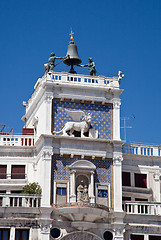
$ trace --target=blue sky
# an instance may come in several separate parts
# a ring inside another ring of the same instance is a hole
[[[109,76],[117,75],[118,70],[124,71],[125,76],[122,80],[121,85],[124,91],[121,97],[122,101],[121,112],[121,117],[130,117],[135,115],[135,120],[131,120],[126,123],[133,127],[127,130],[127,141],[149,143],[161,144],[161,70],[161,0],[104,0],[100,1],[96,0],[81,1],[49,0],[22,0],[9,1],[0,0],[0,28],[1,32],[0,41],[0,60],[1,76],[0,107],[1,111],[0,118],[0,123],[14,128],[14,133],[20,133],[23,126],[21,119],[25,111],[21,101],[27,101],[33,91],[33,87],[38,78],[44,74],[43,63],[47,63],[51,50],[55,52],[57,56],[62,56],[66,55],[67,46],[69,42],[69,34],[71,26],[74,32],[74,39],[78,47],[79,55],[84,65],[87,61],[88,57],[92,57],[96,63],[96,67],[98,74]],[[62,64],[54,70],[61,71],[68,71],[68,67]]]

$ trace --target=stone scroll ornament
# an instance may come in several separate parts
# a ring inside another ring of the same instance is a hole
[[[55,131],[52,132],[55,134],[63,133],[62,134],[62,136],[74,136],[74,131],[82,132],[81,133],[81,137],[87,137],[83,134],[89,131],[89,137],[95,138],[99,137],[94,135],[98,135],[98,133],[93,134],[93,131],[91,132],[92,134],[90,134],[90,128],[92,117],[90,113],[86,114],[85,115],[84,111],[79,110],[75,111],[70,110],[66,109],[65,110],[67,114],[67,115],[71,117],[73,121],[70,121],[66,123],[63,129],[57,132]]]

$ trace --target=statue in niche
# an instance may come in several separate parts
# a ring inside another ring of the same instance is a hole
[[[83,195],[83,200],[84,202],[88,202],[89,201],[88,190],[87,185],[84,186]]]
[[[77,202],[89,202],[88,190],[87,185],[83,186],[83,179],[80,184],[79,186],[78,184],[77,191]]]
[[[83,182],[82,180],[79,186],[78,184],[77,191],[77,202],[81,202],[83,199],[83,193],[84,189]]]
[[[73,111],[66,109],[65,108],[66,113],[71,117],[73,121],[69,122],[67,122],[62,130],[58,131],[59,132],[53,131],[54,135],[55,134],[63,133],[62,136],[74,136],[74,131],[80,132],[81,133],[81,137],[86,137],[85,133],[86,134],[89,130],[89,135],[91,138],[98,138],[98,132],[94,135],[95,134],[90,134],[90,127],[92,118],[90,113],[86,114],[82,111],[81,110]],[[96,137],[95,136],[96,134]]]

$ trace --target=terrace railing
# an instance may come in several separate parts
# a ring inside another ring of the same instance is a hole
[[[0,135],[0,146],[20,146],[33,147],[34,145],[34,136],[24,135]]]
[[[39,195],[35,195],[19,194],[0,194],[0,207],[40,207],[41,205],[41,196]]]
[[[140,155],[147,156],[161,156],[161,146],[144,145],[140,144],[133,144],[127,143],[123,145],[122,150],[123,153],[130,154]]]
[[[160,203],[156,203],[150,202],[152,203],[146,202],[123,202],[123,210],[129,214],[146,215],[160,215],[161,217],[161,205]]]

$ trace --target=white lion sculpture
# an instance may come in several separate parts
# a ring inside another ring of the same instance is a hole
[[[66,136],[68,136],[66,135],[72,136],[75,130],[81,132],[81,137],[85,137],[84,133],[88,132],[90,127],[91,121],[91,115],[89,112],[86,116],[84,112],[80,110],[74,111],[69,110],[65,109],[66,113],[71,117],[73,121],[65,123],[65,125],[63,129],[57,132],[55,131],[53,131],[54,134],[58,134],[62,132],[63,134],[61,135]]]

